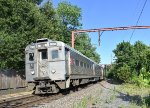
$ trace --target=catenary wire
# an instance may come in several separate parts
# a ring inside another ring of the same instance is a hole
[[[141,11],[139,16],[135,25],[136,27],[138,24],[140,19],[145,7],[147,2],[147,0],[145,0],[144,4]],[[130,37],[129,42],[130,42],[135,31],[135,28],[132,32],[131,36]]]

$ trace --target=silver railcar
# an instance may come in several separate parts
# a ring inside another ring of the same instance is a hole
[[[56,93],[61,89],[65,89],[71,87],[69,86],[74,86],[86,83],[93,81],[97,81],[104,78],[103,70],[101,66],[82,54],[64,43],[59,41],[53,41],[46,38],[41,38],[43,39],[37,39],[36,43],[32,43],[26,47],[25,52],[26,78],[27,82],[31,83],[31,82],[35,84],[35,92],[38,93]]]

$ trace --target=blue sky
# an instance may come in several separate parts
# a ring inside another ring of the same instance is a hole
[[[81,8],[82,12],[82,19],[81,21],[83,25],[83,29],[93,29],[97,28],[114,27],[135,26],[137,20],[144,4],[145,0],[92,0],[65,0],[70,2],[74,5],[76,5]],[[116,48],[116,45],[124,40],[125,41],[129,41],[132,31],[133,30],[128,30],[126,31],[110,31],[104,32],[101,38],[101,47],[97,46],[98,44],[98,33],[89,33],[89,35],[92,41],[92,44],[97,44],[96,47],[97,47],[97,51],[101,56],[101,63],[104,64],[110,64],[111,62],[111,55],[114,56],[112,50]],[[141,30],[136,30],[133,35],[131,41],[132,45],[135,41],[139,40],[148,45],[150,45],[150,29],[143,29]],[[141,17],[139,22],[138,25],[150,25],[150,0],[148,0]],[[53,0],[53,3],[56,8],[57,4],[64,0]],[[45,3],[48,0],[44,0]]]

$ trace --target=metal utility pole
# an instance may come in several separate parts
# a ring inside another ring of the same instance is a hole
[[[101,36],[100,32],[109,31],[121,30],[125,30],[136,29],[150,29],[150,26],[130,26],[128,27],[121,27],[107,28],[94,29],[82,30],[78,30],[72,31],[72,41],[71,39],[72,46],[74,49],[75,35],[76,33],[80,33],[91,32],[98,32],[99,37],[98,41],[100,46],[100,36]]]

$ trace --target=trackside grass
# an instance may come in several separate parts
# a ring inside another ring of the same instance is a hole
[[[117,107],[122,108],[149,108],[150,106],[150,88],[148,87],[140,87],[136,85],[132,84],[120,84],[122,85],[118,85],[111,88],[101,89],[97,90],[96,94],[94,94],[87,96],[83,96],[85,97],[81,99],[80,102],[74,104],[73,108],[96,108],[109,107],[113,108]]]
[[[130,104],[131,102],[130,107],[132,108],[136,108],[137,106],[137,105],[141,107],[142,108],[146,108],[150,107],[150,87],[140,87],[136,85],[132,84],[123,84],[119,86],[116,90],[118,92],[120,92],[126,94],[129,99],[130,99]]]

